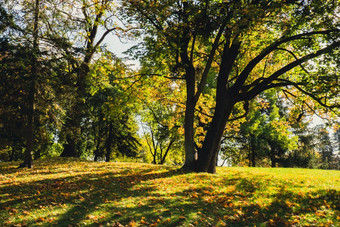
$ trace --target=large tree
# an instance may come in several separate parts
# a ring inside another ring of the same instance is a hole
[[[64,54],[69,60],[69,72],[72,79],[74,95],[70,101],[70,106],[67,110],[67,117],[62,131],[62,135],[65,139],[64,148],[60,156],[69,157],[79,157],[82,153],[81,148],[83,141],[82,131],[81,127],[83,119],[88,115],[85,108],[86,96],[90,88],[89,74],[90,70],[90,65],[96,53],[98,53],[103,42],[107,35],[122,29],[116,25],[115,16],[115,10],[113,1],[107,0],[71,0],[69,1],[56,1],[50,5],[52,11],[62,16],[59,26],[53,27],[56,32],[55,37],[56,40],[61,40],[60,45],[64,52]],[[67,28],[68,32],[62,32],[61,28],[63,29]]]
[[[41,20],[46,16],[40,0],[32,1],[19,0],[4,4],[1,11],[2,17],[6,18],[1,26],[4,31],[1,35],[1,73],[3,76],[2,81],[3,85],[1,92],[5,93],[4,98],[6,99],[1,104],[5,105],[6,102],[15,108],[6,108],[1,112],[6,116],[16,114],[18,120],[21,120],[24,127],[21,127],[15,131],[25,131],[21,133],[25,138],[25,151],[24,162],[21,166],[32,167],[32,154],[35,148],[34,143],[36,131],[35,124],[41,124],[42,116],[48,114],[52,104],[51,100],[47,101],[54,94],[50,91],[51,85],[50,80],[53,76],[54,66],[58,61],[54,56],[50,56],[48,44],[40,41],[45,37],[46,27],[42,26]],[[10,124],[6,124],[6,129],[11,129]],[[11,90],[7,89],[14,88]]]
[[[166,56],[163,61],[169,66],[169,73],[175,78],[183,78],[186,83],[185,140],[185,167],[198,171],[214,173],[222,137],[227,123],[237,103],[246,103],[265,90],[277,87],[312,97],[317,105],[329,108],[338,107],[339,99],[335,96],[339,92],[338,77],[336,70],[340,63],[338,57],[340,43],[339,14],[339,3],[335,1],[321,1],[317,0],[305,1],[264,1],[260,0],[246,1],[195,1],[191,0],[181,1],[177,0],[163,1],[138,1],[130,0],[125,2],[135,20],[139,21],[148,34],[145,36],[146,54],[159,53]],[[195,159],[194,139],[194,117],[195,107],[203,91],[206,87],[207,77],[213,77],[216,82],[215,107],[213,111],[213,116],[206,133],[202,148],[198,150],[198,160]],[[327,65],[328,72],[320,70]]]

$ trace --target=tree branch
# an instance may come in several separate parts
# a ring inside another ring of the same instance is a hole
[[[230,19],[230,14],[227,15],[227,16],[220,27],[218,32],[216,36],[211,50],[209,54],[208,60],[204,69],[201,80],[198,86],[196,93],[194,97],[194,103],[198,103],[197,102],[201,94],[206,83],[207,78],[217,49],[219,45],[219,42],[227,24],[227,23]]]
[[[277,48],[277,50],[282,50],[287,52],[291,54],[295,59],[296,60],[298,60],[297,56],[291,51],[287,49],[283,48]],[[303,69],[301,70],[303,70],[309,75],[310,75],[308,71],[301,65],[303,64],[298,65]]]
[[[255,87],[249,91],[244,93],[240,96],[239,100],[249,100],[265,90],[274,87],[272,86],[279,87],[279,84],[274,85],[274,84],[270,85],[273,81],[278,80],[283,81],[283,79],[278,79],[278,77],[289,71],[295,67],[309,60],[331,51],[335,48],[340,46],[340,40],[339,42],[335,42],[332,44],[320,50],[305,56],[292,62],[273,73],[272,75],[267,78],[264,78],[261,82],[256,85],[253,85],[256,81],[252,84],[249,86]],[[288,80],[286,80],[282,86],[291,85],[295,86],[298,84],[291,81],[287,85]],[[304,93],[308,95],[309,94],[304,92]]]
[[[244,105],[243,106],[243,107],[245,111],[245,113],[240,116],[230,119],[227,120],[229,121],[233,121],[238,120],[247,116],[249,112],[249,101],[245,101]]]
[[[289,37],[283,37],[279,39],[275,42],[270,45],[266,48],[256,57],[251,61],[250,61],[244,69],[239,76],[239,77],[233,86],[236,90],[239,90],[244,83],[248,77],[250,73],[258,63],[262,60],[269,54],[273,51],[277,49],[279,45],[289,42],[294,40],[303,39],[306,37],[315,35],[319,34],[321,35],[325,35],[329,34],[333,32],[340,32],[340,29],[331,29],[333,30],[317,31],[305,33]]]

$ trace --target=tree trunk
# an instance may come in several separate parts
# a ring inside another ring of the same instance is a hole
[[[254,143],[251,142],[251,147],[250,145],[251,151],[251,156],[250,158],[251,162],[251,166],[254,167],[256,166],[255,160],[256,154],[255,146]],[[253,140],[252,138],[251,140]]]
[[[161,162],[159,163],[163,165],[170,149],[172,145],[175,141],[173,140],[172,139],[169,143],[164,155],[165,156],[161,156],[162,158]]]
[[[37,71],[37,58],[35,54],[39,53],[38,44],[38,30],[39,12],[39,8],[40,0],[36,0],[35,3],[34,15],[33,36],[33,49],[32,64],[31,75],[30,88],[28,96],[28,112],[27,117],[26,140],[26,148],[24,158],[24,163],[19,166],[24,167],[32,168],[32,156],[34,145],[34,124],[35,102],[36,85]]]
[[[252,158],[251,156],[252,160],[252,167],[256,167],[255,156],[256,156],[255,151],[255,150],[252,146]]]
[[[79,69],[77,73],[76,95],[75,102],[71,108],[69,112],[69,118],[65,124],[64,131],[65,136],[66,134],[66,143],[64,143],[64,149],[60,157],[80,157],[81,153],[80,147],[82,143],[81,126],[81,122],[85,115],[86,110],[84,108],[85,104],[84,97],[86,90],[86,77],[89,71],[88,63],[84,60]]]
[[[185,115],[185,125],[184,123],[185,137],[184,145],[185,151],[185,160],[183,168],[192,169],[194,168],[195,164],[195,157],[194,128],[194,110],[195,106],[194,104],[187,101]]]
[[[100,147],[100,143],[101,141],[99,137],[98,138],[98,139],[95,151],[94,152],[94,161],[98,161],[99,157],[99,156],[100,150],[99,152]]]
[[[80,128],[80,120],[78,115],[78,117],[74,116],[77,114],[72,113],[69,117],[69,118],[66,122],[63,130],[66,135],[66,141],[63,146],[63,151],[60,155],[60,157],[80,157],[80,151],[79,151],[81,135]]]
[[[105,153],[106,158],[105,160],[106,162],[110,162],[111,158],[112,147],[112,143],[113,137],[112,139],[113,134],[112,129],[113,131],[112,127],[112,123],[109,124],[109,129],[108,136],[106,142],[106,155]]]
[[[32,156],[34,144],[34,109],[35,89],[35,79],[33,78],[31,82],[30,92],[28,102],[28,113],[27,118],[28,116],[28,122],[26,132],[26,148],[24,158],[24,162],[21,166],[31,168],[32,166]]]
[[[202,148],[198,154],[198,158],[196,170],[200,172],[216,173],[216,168],[217,160],[221,142],[225,127],[230,115],[233,108],[236,102],[239,91],[237,89],[227,89],[228,78],[233,66],[234,62],[237,57],[239,50],[240,44],[238,40],[234,40],[234,42],[230,47],[230,42],[228,41],[225,43],[223,51],[222,58],[220,65],[220,70],[217,78],[216,101],[215,112],[212,120],[205,137]]]
[[[186,70],[186,85],[187,91],[185,115],[184,129],[185,133],[184,132],[185,139],[184,143],[185,153],[185,159],[184,166],[181,168],[187,169],[194,170],[196,161],[195,157],[195,153],[194,130],[194,120],[195,106],[196,104],[194,99],[195,91],[195,69],[192,67],[188,67]]]
[[[215,113],[206,135],[202,148],[199,153],[198,158],[196,171],[201,172],[216,173],[216,165],[222,136],[228,119],[235,103],[230,100],[226,102],[217,102],[216,104]]]
[[[276,151],[274,150],[272,150],[271,153],[271,167],[276,167],[276,156],[275,158],[276,154],[275,156]]]

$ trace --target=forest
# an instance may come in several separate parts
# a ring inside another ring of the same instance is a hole
[[[20,167],[34,168],[35,160],[48,160],[55,157],[73,157],[100,162],[136,162],[178,166],[191,171],[216,173],[216,166],[285,167],[340,169],[340,5],[340,1],[311,0],[124,0],[0,0],[0,162],[20,161]],[[122,56],[114,50],[126,42],[134,44]],[[120,42],[112,42],[113,37],[119,38]]]

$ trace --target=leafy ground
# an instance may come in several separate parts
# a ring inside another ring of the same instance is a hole
[[[59,159],[36,161],[33,169],[15,169],[19,163],[0,163],[0,226],[33,226],[37,225],[50,226],[75,226],[80,225],[107,226],[339,226],[340,220],[340,171],[310,170],[303,169],[229,168],[218,168],[218,174],[213,175],[205,174],[185,173],[174,167],[166,167],[153,165],[130,163],[100,163],[58,158]]]

